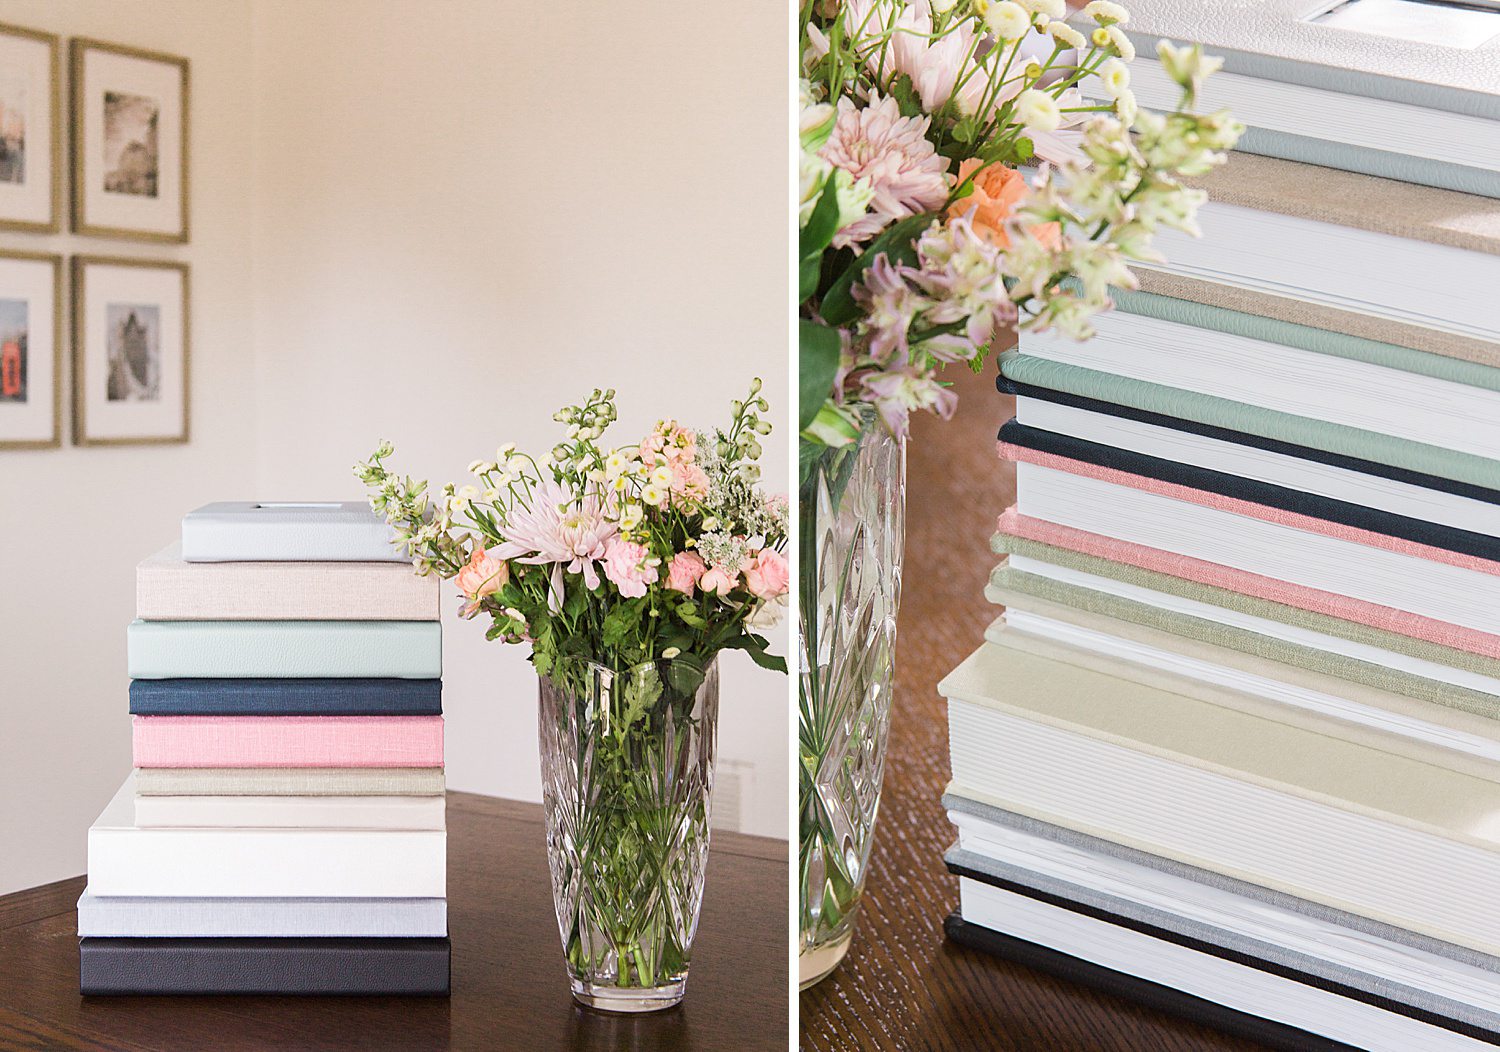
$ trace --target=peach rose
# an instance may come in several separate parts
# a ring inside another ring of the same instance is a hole
[[[739,573],[730,574],[717,565],[708,569],[701,577],[698,583],[700,588],[706,593],[722,596],[727,595],[739,585]]]
[[[482,597],[499,591],[509,580],[510,574],[508,562],[490,557],[482,546],[476,546],[468,563],[456,574],[455,581],[458,588],[470,600],[460,608],[460,616],[469,617],[478,611]]]
[[[961,163],[958,174],[959,184],[974,174],[971,194],[952,203],[947,210],[947,218],[951,220],[969,214],[974,231],[997,248],[1009,248],[1009,237],[1003,225],[1029,190],[1022,173],[997,162],[979,169],[981,162],[975,157]],[[1032,235],[1050,249],[1057,246],[1061,233],[1059,223],[1047,223],[1029,228]]]
[[[690,551],[683,551],[674,555],[668,566],[668,579],[667,588],[691,596],[707,569],[705,562],[698,553]]]
[[[748,590],[760,599],[774,599],[786,593],[789,586],[789,574],[787,561],[783,555],[773,549],[762,549],[744,569],[744,574]]]

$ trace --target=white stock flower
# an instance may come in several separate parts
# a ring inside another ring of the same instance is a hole
[[[1034,89],[1028,89],[1020,94],[1016,100],[1015,112],[1017,120],[1028,129],[1040,131],[1054,131],[1059,125],[1061,116],[1056,100],[1044,92]]]
[[[1045,31],[1058,43],[1074,49],[1082,49],[1087,47],[1088,42],[1086,37],[1076,29],[1064,22],[1055,21],[1050,23],[1045,27]]]
[[[1129,90],[1130,80],[1130,72],[1128,66],[1118,58],[1111,57],[1104,60],[1098,68],[1097,74],[1106,92],[1114,99],[1120,98],[1121,94]]]

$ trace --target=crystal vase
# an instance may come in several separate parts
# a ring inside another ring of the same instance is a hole
[[[832,973],[847,952],[865,880],[879,807],[891,707],[894,653],[904,540],[905,447],[870,414],[856,443],[839,448],[803,446],[799,492],[801,554],[799,632],[800,637],[799,784],[800,984],[804,989]]]
[[[616,671],[586,660],[568,659],[540,681],[539,721],[544,802],[554,903],[574,998],[589,1007],[618,1012],[647,1012],[675,1006],[684,995],[692,943],[698,924],[708,852],[719,687],[717,661],[705,668],[688,660],[654,662]]]

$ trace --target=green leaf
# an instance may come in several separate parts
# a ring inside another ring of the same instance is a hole
[[[827,248],[838,229],[839,209],[834,173],[830,172],[806,225],[801,230],[799,236],[799,254],[804,262],[810,257],[820,257],[823,250]]]
[[[804,257],[799,264],[799,303],[806,302],[816,291],[820,280],[822,268],[822,253]]]
[[[881,253],[885,253],[892,263],[913,263],[916,258],[915,239],[933,222],[934,214],[920,214],[897,221],[880,234],[870,245],[835,281],[823,298],[819,312],[825,322],[833,326],[843,326],[855,321],[861,310],[851,294],[854,283]],[[805,400],[800,408],[804,414],[807,406]]]
[[[1030,160],[1034,156],[1035,148],[1033,141],[1029,138],[1022,138],[1016,141],[1013,153],[1014,160],[1019,163],[1024,163]]]
[[[639,623],[644,608],[642,600],[633,599],[624,601],[610,609],[603,620],[601,628],[601,638],[604,644],[610,647],[619,646],[635,629]]]
[[[952,128],[951,135],[954,140],[967,144],[973,143],[978,135],[979,125],[977,118],[973,115],[968,115],[959,120]]]
[[[914,117],[922,115],[924,111],[923,105],[919,95],[909,74],[902,73],[890,87],[889,92],[897,101],[900,114],[904,117]]]
[[[725,649],[739,649],[747,653],[755,664],[763,668],[783,673],[788,671],[786,661],[783,657],[772,655],[767,652],[768,641],[763,637],[747,632],[741,632],[725,641],[723,645]]]
[[[683,622],[691,627],[701,629],[707,627],[707,622],[699,613],[695,604],[690,601],[684,601],[675,608],[676,614]]]
[[[799,318],[799,431],[808,426],[830,394],[839,363],[841,348],[840,335],[835,329]]]
[[[701,658],[693,654],[685,652],[674,659],[670,659],[667,665],[667,684],[682,697],[688,697],[694,694],[703,682],[706,675],[706,669]]]

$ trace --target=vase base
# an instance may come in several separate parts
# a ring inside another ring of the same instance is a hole
[[[824,979],[835,971],[846,955],[852,940],[852,930],[841,936],[838,940],[802,952],[799,956],[799,990],[806,990]]]
[[[673,1007],[681,1001],[685,992],[685,980],[681,980],[658,987],[646,988],[632,988],[590,983],[575,978],[571,980],[573,999],[586,1006],[597,1010],[619,1013],[641,1013],[659,1011]]]

